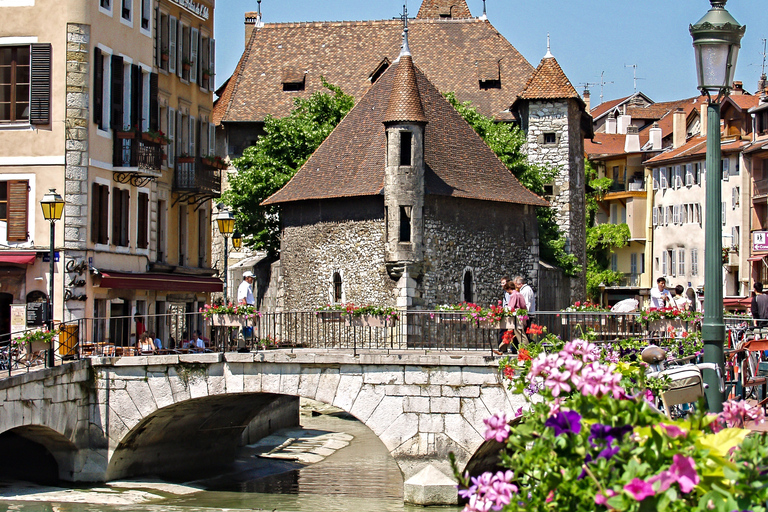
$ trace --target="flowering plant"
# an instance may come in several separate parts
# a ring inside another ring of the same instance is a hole
[[[160,130],[155,131],[150,129],[142,133],[150,139],[160,144],[166,144],[170,143],[170,139],[166,136],[164,132]]]
[[[397,309],[392,307],[376,306],[372,305],[358,306],[351,303],[345,304],[328,304],[318,307],[317,310],[316,315],[322,312],[328,311],[332,312],[337,311],[347,315],[354,316],[370,315],[375,316],[382,316],[389,320],[397,320],[399,316]]]
[[[720,415],[707,415],[700,410],[683,420],[669,420],[646,401],[642,366],[623,363],[614,364],[601,361],[601,352],[594,344],[581,340],[564,343],[561,350],[540,355],[513,368],[506,359],[500,365],[502,374],[512,388],[527,398],[526,412],[519,410],[514,421],[501,412],[486,420],[485,439],[504,443],[500,460],[504,470],[484,473],[478,476],[459,475],[461,496],[468,501],[464,511],[570,510],[663,511],[748,510],[765,512],[768,489],[764,482],[768,452],[768,433],[753,433],[743,428],[750,421],[761,422],[764,418],[762,410],[742,402],[728,402]],[[636,386],[639,391],[633,395],[628,391]]]
[[[606,312],[610,311],[610,310],[599,305],[588,301],[576,301],[574,304],[561,311],[570,312]]]
[[[527,320],[527,310],[523,309],[518,309],[513,311],[504,308],[500,301],[496,305],[492,304],[488,308],[484,308],[477,304],[464,302],[457,304],[450,305],[446,304],[437,306],[437,311],[450,312],[463,312],[465,319],[492,322],[497,322],[506,317],[518,317],[522,320]]]
[[[262,313],[256,309],[255,305],[241,304],[237,304],[230,302],[228,304],[214,305],[205,304],[202,308],[199,309],[205,318],[209,318],[214,315],[232,315],[243,316],[250,319],[262,316]]]
[[[25,346],[34,342],[38,342],[51,344],[54,338],[59,334],[59,330],[50,331],[42,329],[35,330],[27,331],[20,336],[11,340],[11,343],[14,348],[20,348]]]
[[[646,324],[653,321],[664,320],[662,319],[678,320],[686,322],[695,322],[698,326],[701,322],[702,317],[701,313],[676,309],[676,308],[667,307],[665,308],[651,308],[642,311],[640,321]]]
[[[269,348],[277,348],[279,345],[279,341],[276,337],[269,335],[258,340],[257,345],[260,350],[265,350]]]

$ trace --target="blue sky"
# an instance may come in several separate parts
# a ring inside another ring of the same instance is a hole
[[[584,83],[600,83],[603,71],[605,83],[603,93],[605,101],[633,93],[633,65],[636,65],[637,88],[655,101],[668,101],[697,95],[693,51],[688,26],[702,17],[710,7],[708,0],[645,0],[641,2],[625,0],[486,0],[489,22],[535,67],[546,52],[547,32],[551,38],[551,51],[580,94]],[[264,22],[360,20],[388,19],[399,15],[404,0],[263,0],[261,4]],[[738,59],[735,79],[743,81],[748,92],[755,93],[762,66],[763,38],[768,38],[768,10],[760,0],[732,0],[725,6],[737,21],[748,26]],[[215,14],[215,36],[217,40],[217,86],[231,75],[242,53],[244,42],[243,13],[257,10],[256,0],[217,0]],[[474,16],[482,14],[483,0],[466,0]],[[599,103],[601,85],[591,85],[592,106]],[[408,0],[409,16],[415,16],[422,0]]]

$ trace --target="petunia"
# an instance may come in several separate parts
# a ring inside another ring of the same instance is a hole
[[[699,482],[700,478],[695,469],[695,463],[692,457],[685,457],[679,454],[675,454],[673,457],[673,463],[670,468],[670,471],[674,474],[682,492],[687,493],[691,491]]]
[[[483,420],[486,425],[485,439],[489,441],[493,439],[500,443],[505,441],[509,436],[511,430],[506,417],[505,413],[499,413]]]
[[[628,493],[632,498],[638,501],[642,501],[646,498],[655,494],[651,484],[638,478],[634,478],[632,481],[624,486],[624,491]]]
[[[662,423],[659,426],[663,429],[668,437],[673,438],[681,437],[686,435],[686,431],[675,425],[669,425]]]
[[[567,410],[569,411],[561,411],[549,417],[545,422],[545,427],[553,428],[556,436],[558,436],[564,433],[579,433],[581,430],[581,415],[575,411]]]

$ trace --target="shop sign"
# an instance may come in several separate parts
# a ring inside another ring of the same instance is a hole
[[[47,319],[47,302],[34,302],[26,304],[26,322],[27,326],[40,326],[44,324]]]
[[[43,262],[50,262],[50,254],[51,253],[47,252],[43,254]],[[55,250],[54,255],[54,260],[55,262],[59,262],[60,258],[60,252]]]
[[[25,314],[26,308],[25,304],[11,304],[11,328],[12,338],[20,337],[22,332],[26,330],[26,316]]]
[[[198,17],[204,20],[208,20],[209,16],[209,8],[192,0],[172,0],[172,2],[178,5],[192,13]]]
[[[752,233],[753,245],[753,251],[768,251],[768,231],[756,231]]]

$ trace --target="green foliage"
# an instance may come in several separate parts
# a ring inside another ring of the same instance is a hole
[[[524,132],[518,127],[508,123],[500,123],[479,113],[469,102],[460,103],[453,92],[444,95],[447,100],[478,134],[505,165],[526,188],[540,195],[544,195],[544,185],[553,182],[558,170],[545,167],[529,164],[523,149],[525,142]],[[542,259],[558,266],[568,275],[572,276],[580,272],[576,256],[565,251],[566,240],[555,219],[555,211],[551,208],[537,208],[537,218],[539,227],[540,255]]]
[[[235,211],[236,229],[243,233],[244,243],[254,249],[265,250],[274,255],[279,249],[279,234],[280,224],[278,207],[264,206],[260,204],[287,183],[354,105],[354,98],[342,92],[339,87],[329,84],[323,78],[323,86],[332,93],[316,92],[307,99],[295,98],[295,106],[289,116],[282,118],[266,117],[264,125],[264,135],[259,138],[255,145],[245,150],[243,156],[232,162],[238,171],[229,175],[230,189],[223,194],[222,200]]]
[[[601,282],[607,286],[618,285],[623,278],[623,274],[597,265],[592,262],[588,262],[586,281],[586,295],[594,300],[599,300],[600,296],[599,286]]]

